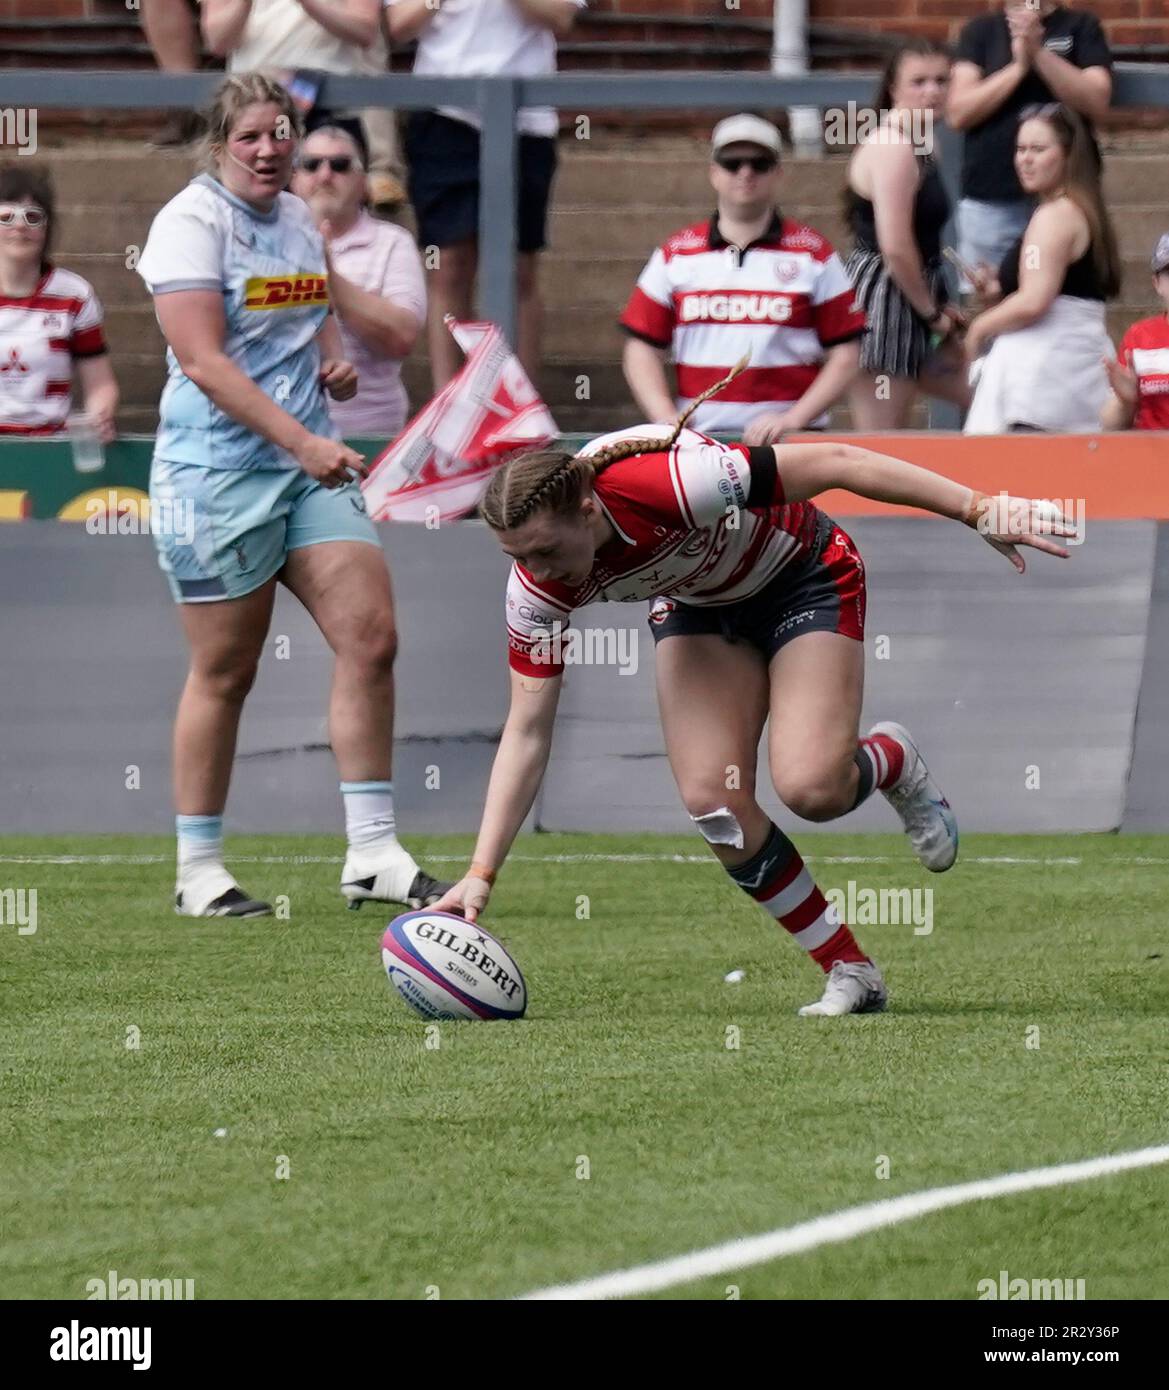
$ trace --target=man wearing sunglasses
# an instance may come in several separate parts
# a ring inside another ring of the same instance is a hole
[[[626,378],[644,419],[667,424],[746,355],[750,363],[727,390],[700,406],[693,417],[694,429],[730,433],[753,445],[773,444],[783,433],[826,425],[828,409],[844,396],[859,370],[859,342],[866,323],[838,254],[818,232],[783,215],[774,202],[780,178],[780,135],[775,126],[755,115],[741,114],[722,120],[713,132],[710,179],[718,200],[716,214],[673,235],[654,252],[638,280],[619,322],[629,336],[622,359]],[[665,363],[671,349],[676,368],[677,398],[671,393]]]
[[[353,399],[329,402],[330,417],[346,437],[392,438],[400,431],[408,415],[408,400],[401,378],[402,361],[412,350],[427,314],[423,266],[412,237],[402,226],[374,219],[366,208],[365,150],[358,123],[347,125],[322,126],[304,137],[290,188],[308,204],[325,241],[330,293],[340,328],[344,357],[357,368],[359,387]]]

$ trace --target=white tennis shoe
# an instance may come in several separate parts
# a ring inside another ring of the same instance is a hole
[[[948,802],[931,776],[919,749],[906,729],[896,721],[874,724],[867,737],[883,735],[897,741],[905,751],[904,767],[897,783],[882,792],[902,821],[913,849],[922,864],[932,872],[943,872],[953,865],[958,854],[959,836],[956,820]]]
[[[838,1016],[853,1013],[881,1012],[886,1008],[887,991],[879,969],[871,962],[850,962],[836,961],[828,976],[823,996],[818,1002],[805,1005],[798,1010],[799,1016]]]
[[[366,900],[402,904],[412,909],[427,907],[440,900],[453,885],[435,879],[421,869],[404,849],[400,847],[379,863],[361,862],[351,853],[347,856],[341,879],[341,891],[350,910],[358,910]]]
[[[207,863],[186,868],[177,880],[175,894],[175,914],[196,917],[234,917],[245,918],[272,915],[272,907],[268,903],[250,898],[221,864]]]

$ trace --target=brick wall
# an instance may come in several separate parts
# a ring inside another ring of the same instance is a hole
[[[934,37],[945,39],[966,20],[985,9],[996,8],[992,0],[808,0],[811,19],[830,24]],[[1104,23],[1110,41],[1116,44],[1169,43],[1169,4],[1164,0],[1070,0],[1069,8],[1092,9]],[[590,0],[590,9],[617,14],[699,15],[722,16],[737,14],[754,18],[771,18],[774,0],[740,0],[736,7],[723,0]]]
[[[981,9],[994,7],[993,0],[809,0],[811,17],[824,23],[944,38]],[[1111,42],[1118,44],[1169,43],[1169,4],[1164,0],[1071,0],[1072,7],[1091,9],[1102,19]],[[591,8],[598,12],[626,15],[648,15],[771,18],[774,0],[662,0],[591,0]],[[124,9],[124,0],[0,0],[0,17],[43,18],[61,17],[94,18],[106,17],[115,9]]]

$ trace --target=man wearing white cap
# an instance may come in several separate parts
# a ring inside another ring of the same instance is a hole
[[[1104,359],[1113,393],[1103,408],[1102,424],[1105,429],[1136,429],[1169,430],[1169,232],[1158,239],[1151,262],[1153,288],[1163,307],[1163,312],[1134,323],[1123,336],[1114,361],[1110,356]]]
[[[645,420],[667,423],[746,354],[750,365],[723,393],[700,406],[691,421],[696,429],[737,434],[749,444],[771,444],[783,433],[826,425],[828,409],[843,396],[859,370],[859,344],[866,318],[854,301],[851,284],[833,247],[815,230],[783,216],[774,203],[780,176],[780,135],[775,126],[757,116],[742,114],[723,119],[713,131],[710,177],[719,204],[713,217],[680,230],[653,252],[619,320],[628,337],[623,360],[626,378]],[[677,373],[677,399],[671,394],[664,364],[671,348]]]

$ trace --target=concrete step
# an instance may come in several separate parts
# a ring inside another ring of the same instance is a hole
[[[605,258],[586,258],[565,250],[552,250],[547,256],[542,272],[542,284],[546,305],[551,310],[570,307],[609,308],[614,317],[619,315],[645,263],[646,257],[628,256]],[[1123,276],[1119,304],[1139,311],[1147,304],[1151,313],[1156,307],[1151,298],[1149,260],[1153,244],[1150,240],[1148,247],[1142,247],[1123,258]],[[1169,211],[1164,224],[1169,231]]]
[[[144,143],[117,141],[88,144],[72,141],[66,149],[40,149],[38,158],[50,167],[57,185],[59,203],[62,207],[107,205],[115,199],[119,205],[143,204],[156,211],[187,184],[200,167],[194,153],[150,150]]]
[[[548,360],[570,363],[619,363],[625,337],[616,324],[616,311],[609,306],[579,308],[545,315],[545,353]],[[163,342],[144,292],[135,304],[105,302],[107,334],[116,354],[121,355],[133,344],[134,355],[162,356]],[[63,261],[83,275],[88,272],[79,262]],[[119,288],[123,285],[115,270],[112,275],[114,285]]]
[[[714,204],[709,177],[709,148],[705,141],[636,142],[615,146],[611,140],[600,148],[570,138],[563,141],[555,191],[557,206],[589,208],[600,205],[649,202],[702,209]],[[1106,153],[1104,192],[1109,203],[1117,206],[1129,202],[1169,201],[1169,162],[1164,151],[1131,152],[1122,146]],[[848,156],[832,154],[818,160],[785,159],[779,193],[781,204],[822,204],[839,197],[845,185]]]
[[[654,247],[688,223],[686,212],[673,207],[646,206],[618,208],[598,206],[589,210],[555,207],[550,216],[550,244],[554,252],[584,259],[624,257],[641,252],[647,257]],[[1169,228],[1169,212],[1163,203],[1129,204],[1114,211],[1114,222],[1122,255],[1148,258],[1158,237]],[[787,214],[808,224],[842,252],[846,252],[851,239],[838,205],[824,202],[812,205],[785,204]],[[691,220],[699,220],[704,214],[699,210]]]
[[[565,210],[591,210],[599,206],[652,205],[675,208],[682,221],[703,216],[714,202],[708,175],[708,150],[704,141],[663,137],[631,142],[604,132],[590,141],[564,140],[555,191],[556,206]],[[88,144],[73,142],[65,150],[40,149],[39,156],[52,167],[62,190],[62,202],[89,206],[108,202],[113,187],[120,203],[142,203],[158,208],[199,170],[196,154],[150,151],[137,142],[118,141]],[[1110,204],[1169,202],[1169,161],[1164,150],[1131,150],[1123,145],[1106,153],[1105,192]],[[780,191],[781,203],[795,207],[836,205],[844,185],[847,156],[830,155],[821,160],[786,160]]]
[[[599,203],[646,202],[703,206],[713,198],[709,180],[709,147],[704,139],[653,136],[636,140],[608,131],[594,132],[589,140],[577,140],[570,133],[561,142],[555,197],[561,205],[590,207]],[[70,141],[67,148],[38,150],[76,201],[101,201],[108,195],[112,176],[128,201],[161,202],[175,193],[200,166],[196,152],[155,151],[136,141]],[[1127,143],[1105,142],[1105,194],[1111,202],[1169,200],[1169,160],[1165,149],[1133,147]],[[789,158],[784,161],[781,200],[819,203],[843,189],[848,155],[830,154],[815,160]]]

